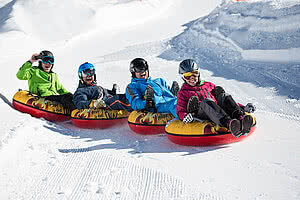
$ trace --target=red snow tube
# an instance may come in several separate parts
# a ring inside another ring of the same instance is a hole
[[[71,115],[72,123],[76,126],[81,128],[94,129],[103,129],[118,125],[125,124],[127,121],[127,117],[128,119],[129,112],[125,110],[109,110],[100,108],[96,109],[90,108],[89,109],[73,110]]]
[[[63,121],[70,120],[71,118],[70,113],[71,115],[71,110],[65,108],[60,104],[55,102],[49,101],[44,98],[30,93],[30,92],[21,90],[23,91],[18,91],[13,97],[13,99],[12,104],[15,109],[21,112],[30,114],[31,116],[39,118],[43,118],[50,121]]]
[[[222,145],[241,141],[242,140],[251,135],[254,131],[256,127],[256,120],[254,116],[254,123],[248,135],[237,138],[233,136],[229,130],[223,127],[220,127],[215,124],[211,122],[206,121],[202,122],[196,122],[185,124],[181,121],[177,119],[170,121],[166,127],[165,131],[167,134],[169,140],[177,144],[188,146],[209,146]]]
[[[128,124],[131,130],[139,134],[148,135],[164,133],[165,131],[165,126],[167,122],[174,118],[172,114],[166,113],[156,113],[148,112],[136,111],[132,111],[128,118]]]

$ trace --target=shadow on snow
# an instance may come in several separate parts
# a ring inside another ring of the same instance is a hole
[[[81,148],[72,148],[58,149],[62,153],[78,153],[101,150],[105,149],[126,150],[131,154],[143,156],[143,154],[150,153],[175,153],[181,152],[183,156],[191,155],[201,153],[203,153],[220,149],[227,148],[228,146],[199,147],[183,146],[175,144],[169,141],[166,134],[154,135],[140,135],[135,133],[131,131],[127,125],[124,125],[107,129],[83,129],[73,126],[70,121],[65,123],[57,124],[49,122],[45,127],[50,130],[64,135],[73,137],[73,139],[86,139],[84,145],[86,145],[86,143],[93,142],[92,146]],[[94,144],[95,141],[100,141],[98,142],[102,144]]]

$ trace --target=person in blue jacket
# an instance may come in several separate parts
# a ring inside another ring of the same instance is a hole
[[[96,78],[95,68],[93,64],[87,62],[80,65],[78,70],[79,82],[78,87],[73,96],[73,102],[77,109],[98,108],[103,108],[115,110],[126,110],[130,112],[132,111],[132,109],[126,98],[125,94],[116,94],[117,88],[117,84],[113,84],[112,90],[106,89],[102,87],[97,85]]]
[[[132,109],[137,110],[142,110],[151,112],[166,113],[171,113],[175,117],[177,117],[176,110],[177,99],[176,96],[179,89],[178,82],[174,81],[171,88],[167,85],[165,80],[161,78],[152,79],[149,75],[149,67],[146,60],[142,58],[136,58],[130,62],[130,71],[132,75],[131,83],[127,85],[126,92],[126,96],[128,100],[131,105]]]

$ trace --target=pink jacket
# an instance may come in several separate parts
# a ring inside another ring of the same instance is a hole
[[[176,111],[177,109],[177,114],[180,120],[183,120],[184,117],[187,113],[187,105],[190,97],[195,96],[199,99],[199,102],[207,98],[211,98],[213,100],[217,103],[216,99],[215,98],[211,93],[212,90],[216,87],[213,83],[209,82],[201,81],[200,84],[200,86],[195,86],[193,87],[185,83],[182,86],[178,93],[177,98],[177,104]]]

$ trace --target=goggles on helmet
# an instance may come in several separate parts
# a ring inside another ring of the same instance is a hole
[[[90,77],[94,75],[95,75],[95,69],[93,68],[91,69],[86,69],[81,72],[82,76],[82,77],[86,77],[90,76]]]
[[[187,72],[183,74],[184,79],[188,80],[191,79],[192,76],[197,77],[201,74],[197,71],[192,71],[194,72]]]
[[[50,56],[46,56],[42,58],[41,61],[42,63],[47,64],[47,63],[50,64],[54,64],[54,58]]]

